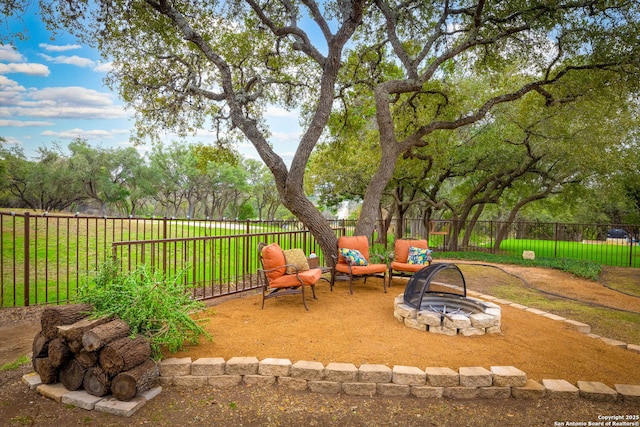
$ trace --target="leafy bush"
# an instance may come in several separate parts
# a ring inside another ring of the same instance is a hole
[[[204,305],[200,302],[191,299],[188,289],[182,283],[183,272],[171,277],[165,277],[159,272],[154,272],[150,267],[143,265],[129,272],[122,273],[116,262],[109,261],[103,264],[97,271],[95,276],[80,287],[78,300],[82,303],[92,304],[95,308],[94,317],[113,315],[120,318],[128,324],[133,334],[140,334],[149,339],[155,356],[160,357],[160,348],[164,346],[171,352],[181,349],[185,342],[196,344],[200,336],[211,337],[197,322],[190,317],[191,313],[204,309]]]

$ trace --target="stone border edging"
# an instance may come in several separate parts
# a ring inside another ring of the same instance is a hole
[[[216,387],[230,387],[242,384],[264,386],[283,386],[296,391],[308,390],[312,392],[366,396],[468,399],[480,398],[498,399],[513,398],[522,399],[555,398],[569,399],[582,398],[586,400],[640,402],[640,385],[614,384],[615,390],[600,382],[579,381],[574,385],[563,379],[543,379],[542,384],[527,377],[526,373],[512,366],[491,366],[489,370],[482,367],[460,367],[458,372],[446,367],[428,367],[424,370],[409,366],[396,366],[392,368],[379,364],[364,364],[358,367],[350,363],[329,363],[326,367],[320,362],[300,361],[293,363],[288,359],[267,358],[260,361],[255,357],[233,357],[227,361],[219,357],[201,358],[194,361],[190,357],[165,359],[159,362],[160,376],[160,386],[134,397],[131,401],[123,402],[109,396],[103,398],[90,395],[85,391],[69,391],[61,384],[43,384],[37,372],[22,376],[22,381],[40,394],[53,400],[91,410],[96,410],[122,416],[131,416],[149,400],[158,395],[164,386],[189,387],[193,388],[208,385]],[[496,303],[506,305],[554,320],[563,322],[578,332],[611,345],[640,353],[640,345],[631,344],[590,333],[590,325],[506,300],[473,291],[466,291],[471,295]]]

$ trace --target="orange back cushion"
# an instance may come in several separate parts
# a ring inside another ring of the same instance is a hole
[[[402,263],[406,263],[408,258],[409,252],[409,247],[415,247],[423,249],[428,249],[428,241],[424,239],[420,240],[403,239],[399,239],[395,241],[395,256],[394,261]]]
[[[367,261],[369,260],[369,244],[367,236],[341,236],[338,240],[338,248],[356,249],[360,252]],[[347,263],[343,256],[339,255],[338,263],[348,264]]]
[[[277,278],[285,274],[285,258],[284,253],[281,247],[277,243],[273,243],[266,246],[262,249],[262,257],[264,269],[267,270],[273,269],[277,267],[283,267],[266,273],[269,279],[272,280]]]

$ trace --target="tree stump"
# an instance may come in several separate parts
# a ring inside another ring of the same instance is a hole
[[[157,384],[159,375],[159,368],[155,361],[149,359],[145,362],[130,370],[118,374],[113,380],[111,386],[112,393],[118,400],[127,401],[139,394],[153,387]]]
[[[104,370],[98,366],[87,369],[84,376],[83,383],[83,387],[89,394],[100,397],[108,394],[111,386],[111,380]]]
[[[69,347],[63,342],[61,338],[55,338],[49,343],[48,350],[48,357],[52,366],[58,368],[69,360],[73,358],[73,354]]]
[[[43,357],[35,359],[35,368],[41,379],[44,384],[50,384],[58,382],[58,369],[52,365],[48,357]]]
[[[94,351],[98,350],[107,344],[120,338],[127,337],[130,333],[130,329],[127,323],[120,319],[116,319],[109,322],[97,326],[87,331],[83,334],[82,341],[83,346],[86,351]]]
[[[58,336],[64,338],[71,350],[75,353],[80,352],[83,348],[82,340],[84,333],[100,325],[109,322],[113,318],[108,316],[95,319],[87,318],[82,319],[72,324],[58,326]]]
[[[82,365],[77,359],[70,359],[66,364],[62,366],[59,373],[60,381],[68,390],[73,391],[80,389],[82,387],[87,368]]]
[[[93,310],[93,306],[88,304],[75,304],[71,305],[50,307],[43,310],[41,317],[41,324],[43,333],[48,339],[52,339],[56,337],[58,332],[58,326],[72,324],[84,318],[88,317],[89,313]]]
[[[128,337],[121,338],[106,345],[99,354],[99,366],[108,374],[113,376],[123,371],[129,370],[143,363],[151,357],[151,346],[147,339],[139,335],[132,339]]]
[[[82,350],[75,355],[75,359],[83,366],[86,368],[89,368],[97,365],[98,361],[98,357],[97,353],[93,352],[87,352],[86,350]]]

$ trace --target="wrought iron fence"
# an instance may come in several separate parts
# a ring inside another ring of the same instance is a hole
[[[130,269],[141,263],[150,263],[168,273],[187,269],[186,276],[196,298],[210,298],[256,288],[257,248],[258,241],[277,241],[284,247],[300,247],[308,253],[315,252],[323,259],[323,255],[314,238],[299,221],[258,221],[202,220],[166,218],[126,218],[4,212],[0,211],[0,307],[42,304],[60,304],[73,301],[80,283],[101,264],[115,253],[123,268]],[[387,244],[386,234],[407,237],[424,237],[429,239],[430,246],[438,252],[449,250],[477,250],[498,253],[521,254],[523,250],[534,250],[537,256],[591,259],[601,264],[640,267],[640,248],[638,244],[638,226],[616,225],[533,223],[520,222],[508,223],[490,221],[457,223],[448,221],[436,221],[426,224],[421,220],[408,220],[387,230],[379,223],[371,240]],[[335,220],[330,225],[340,234],[353,235],[356,221]],[[624,230],[627,238],[607,239],[607,232],[613,228]]]

